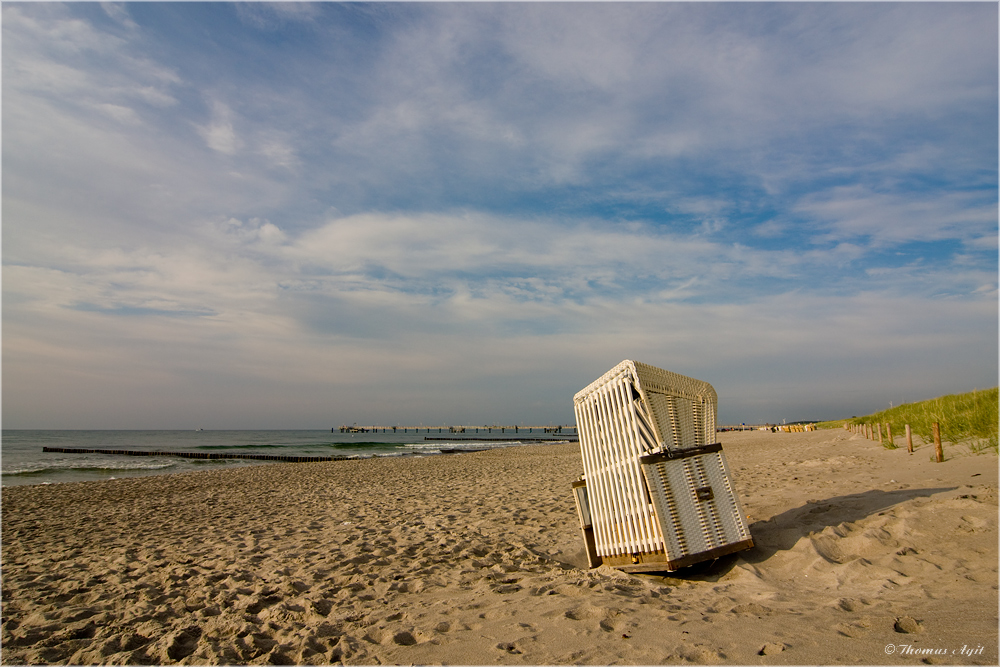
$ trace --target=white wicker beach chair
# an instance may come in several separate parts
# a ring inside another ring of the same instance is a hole
[[[754,546],[744,514],[731,485],[728,467],[720,444],[715,441],[717,394],[710,384],[627,359],[574,396],[574,406],[585,474],[572,486],[591,567],[604,564],[629,572],[673,570]]]

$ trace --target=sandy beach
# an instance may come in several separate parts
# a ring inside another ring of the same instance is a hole
[[[997,457],[971,455],[961,446],[948,447],[949,461],[932,463],[930,447],[890,450],[842,430],[802,433],[720,433],[756,548],[668,575],[627,575],[608,568],[587,569],[569,484],[583,471],[577,445],[516,447],[459,455],[276,465],[97,482],[2,489],[2,663],[228,664],[655,664],[660,663],[805,664],[997,664]]]

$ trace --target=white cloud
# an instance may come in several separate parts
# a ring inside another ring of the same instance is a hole
[[[102,2],[101,7],[108,16],[123,26],[131,30],[135,30],[139,27],[131,18],[128,11],[127,5],[123,3],[111,2]]]
[[[569,412],[572,393],[627,356],[714,381],[729,406],[796,405],[824,407],[825,396],[855,393],[873,400],[903,384],[961,389],[996,375],[996,264],[986,251],[996,249],[995,155],[983,162],[981,127],[995,134],[995,7],[922,5],[577,5],[238,6],[242,28],[219,5],[211,20],[243,30],[247,52],[219,59],[206,77],[198,34],[177,35],[126,5],[104,7],[116,24],[88,22],[74,5],[4,5],[4,424],[75,427],[184,425],[179,415],[199,415],[198,426],[323,426],[330,420],[385,418],[371,406],[403,406],[389,418],[495,419],[533,405],[542,421]],[[937,259],[895,255],[915,241],[955,246]]]
[[[7,412],[22,424],[133,427],[160,425],[152,400],[180,415],[202,415],[203,391],[225,392],[230,407],[207,419],[204,427],[325,426],[324,420],[376,419],[371,402],[394,405],[392,419],[489,419],[489,404],[513,405],[523,412],[528,402],[539,402],[548,414],[569,414],[570,395],[623,357],[632,357],[710,380],[725,398],[724,409],[738,415],[760,391],[768,392],[770,406],[794,404],[829,368],[850,367],[857,394],[869,400],[897,390],[900,383],[935,373],[936,387],[988,382],[989,369],[975,353],[995,332],[995,304],[989,299],[945,302],[873,292],[843,298],[794,291],[739,303],[702,305],[664,300],[640,303],[590,293],[584,300],[525,299],[519,290],[544,291],[549,285],[531,278],[487,285],[479,296],[461,290],[444,298],[387,290],[362,276],[322,287],[319,299],[297,303],[283,286],[310,278],[283,264],[185,249],[171,253],[117,254],[93,258],[85,274],[5,267],[5,381],[21,389],[7,398]],[[274,417],[275,392],[281,393],[284,417]],[[101,307],[87,312],[70,306],[83,301]],[[67,401],[69,388],[88,397],[85,401]],[[919,369],[904,366],[913,357],[926,360]],[[118,405],[117,418],[108,419],[107,403]],[[158,312],[128,314],[122,305]],[[838,403],[817,416],[837,416]],[[514,381],[523,383],[515,398],[510,393]],[[196,308],[212,311],[202,316],[187,314]],[[779,420],[783,415],[764,411],[763,417]],[[934,352],[952,349],[946,361]],[[929,323],[925,315],[931,307],[937,316]],[[266,385],[264,394],[246,387]],[[887,373],[885,363],[901,365]],[[263,424],[258,414],[273,415]]]
[[[138,125],[141,121],[133,108],[114,104],[106,104],[99,104],[98,107],[102,112],[120,122],[132,125]]]
[[[277,166],[286,169],[294,170],[301,165],[301,161],[298,156],[290,141],[278,135],[261,138],[259,151],[266,157],[268,161]]]
[[[303,2],[289,2],[280,0],[276,2],[238,2],[233,5],[241,22],[257,29],[265,31],[280,29],[287,22],[309,22],[315,19],[319,13],[315,4]]]
[[[886,194],[874,192],[862,185],[853,185],[817,192],[805,197],[793,208],[793,212],[817,223],[822,237],[837,240],[854,240],[860,237],[870,237],[873,243],[880,245],[894,243],[956,239],[973,244],[980,238],[996,230],[997,218],[996,202],[984,201],[986,193],[972,193],[956,192],[932,195],[916,192]]]
[[[120,38],[98,30],[83,19],[67,16],[61,7],[54,5],[40,8],[11,5],[6,5],[3,10],[5,41],[10,40],[16,48],[13,53],[20,53],[37,49],[50,51],[56,54],[78,56],[82,54],[108,52],[117,48],[123,43]]]
[[[4,63],[4,90],[39,92],[70,107],[75,103],[112,104],[140,101],[162,107],[176,103],[169,89],[181,83],[176,73],[169,68],[156,64],[135,49],[128,39],[95,28],[85,21],[61,15],[62,10],[57,4],[30,15],[21,7],[7,5],[3,10],[4,39],[7,45]],[[117,5],[108,5],[105,10],[121,19],[125,10]]]
[[[235,154],[240,147],[242,143],[237,136],[233,124],[234,115],[231,109],[225,104],[219,101],[213,101],[212,107],[211,121],[207,125],[198,126],[198,130],[208,146],[213,150],[229,155]]]

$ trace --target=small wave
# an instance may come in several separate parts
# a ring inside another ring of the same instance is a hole
[[[129,464],[110,464],[104,465],[91,463],[79,465],[51,466],[34,466],[4,470],[0,473],[4,476],[27,476],[47,474],[95,471],[107,472],[116,471],[159,470],[174,467],[175,463],[171,461],[144,462]]]
[[[438,449],[442,448],[455,449],[459,449],[467,447],[473,447],[479,449],[487,448],[491,449],[495,449],[534,443],[524,443],[518,440],[512,440],[494,441],[484,440],[478,441],[470,438],[459,441],[429,441],[425,443],[410,445],[410,447],[419,448]]]
[[[335,449],[375,449],[394,450],[403,448],[413,446],[405,443],[368,442],[367,442],[353,442],[349,443],[331,443],[330,446]]]
[[[274,444],[244,444],[242,445],[198,445],[188,448],[191,449],[207,450],[224,449],[228,450],[251,449],[268,449],[272,448],[277,449],[284,449],[289,447],[288,445]]]
[[[409,445],[406,447],[417,450],[437,451],[443,448],[452,449],[458,449],[473,448],[477,449],[490,448],[496,448],[495,443],[486,443],[464,442],[460,443],[446,442],[429,442]],[[507,444],[518,444],[516,443],[504,443]]]

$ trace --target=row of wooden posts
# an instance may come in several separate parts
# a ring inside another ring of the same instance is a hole
[[[884,445],[883,434],[883,429],[890,448],[895,447],[890,423],[858,424],[845,423],[844,428],[856,434],[860,434],[869,439],[873,440],[877,439],[879,443]],[[941,440],[939,422],[932,422],[932,433],[934,444],[936,462],[943,462],[944,458]],[[908,453],[913,454],[912,434],[910,424],[905,424],[905,434]]]

